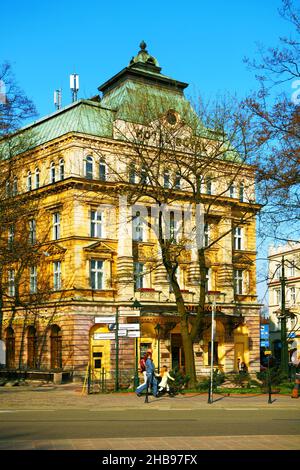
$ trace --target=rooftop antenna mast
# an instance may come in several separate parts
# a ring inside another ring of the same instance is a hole
[[[57,110],[61,109],[61,104],[62,90],[60,89],[58,89],[54,91],[54,103],[55,107]]]
[[[79,88],[79,75],[75,73],[70,75],[70,88],[72,92],[72,102],[78,101],[77,100],[77,95]]]

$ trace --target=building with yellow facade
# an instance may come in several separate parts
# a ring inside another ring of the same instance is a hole
[[[138,210],[130,217],[131,209],[122,204],[122,187],[126,183],[137,186],[144,177],[142,170],[133,174],[125,159],[131,152],[130,142],[119,133],[131,120],[130,112],[136,113],[135,98],[142,88],[155,97],[167,96],[163,113],[171,127],[182,119],[183,109],[191,109],[183,93],[188,84],[163,76],[156,59],[149,55],[143,42],[140,51],[123,70],[99,87],[101,94],[88,100],[78,100],[20,130],[19,135],[31,137],[27,150],[12,157],[13,197],[28,201],[31,207],[28,217],[28,233],[24,233],[39,250],[22,271],[22,283],[17,277],[18,263],[6,266],[7,291],[3,311],[3,337],[6,351],[4,368],[37,371],[64,371],[78,377],[84,377],[89,365],[94,377],[104,376],[108,387],[113,387],[116,382],[122,386],[130,386],[137,367],[137,360],[144,351],[152,350],[155,363],[173,368],[185,366],[179,318],[173,293],[163,266],[156,262],[159,252],[155,234],[148,225],[141,225]],[[216,291],[216,333],[214,345],[214,365],[225,372],[236,371],[238,357],[253,373],[259,370],[260,338],[259,307],[256,294],[256,252],[255,215],[259,207],[255,204],[254,187],[254,171],[250,166],[241,164],[237,179],[219,192],[227,168],[235,168],[235,163],[229,160],[217,163],[218,178],[204,180],[202,191],[205,205],[214,200],[210,216],[204,223],[204,242],[223,233],[218,243],[207,249],[207,291]],[[192,246],[180,256],[177,275],[186,306],[192,320],[199,297],[195,251]],[[207,294],[203,334],[193,343],[197,376],[209,374],[212,300]],[[181,206],[189,203],[189,195],[174,168],[169,167],[161,177],[165,188],[173,177]],[[22,301],[12,308],[17,280]],[[8,240],[19,230],[6,227]],[[146,140],[148,131],[139,127]],[[148,209],[152,203],[146,198],[144,202]]]

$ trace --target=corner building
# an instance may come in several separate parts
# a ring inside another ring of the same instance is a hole
[[[187,84],[163,75],[156,59],[147,52],[146,45],[142,42],[140,51],[123,70],[99,87],[102,96],[96,96],[88,100],[79,100],[33,123],[20,131],[21,135],[33,138],[34,142],[27,150],[12,157],[15,178],[18,184],[18,194],[37,203],[29,222],[40,245],[41,255],[37,266],[31,265],[24,271],[23,296],[30,290],[38,289],[47,278],[49,292],[26,318],[24,308],[18,306],[13,313],[9,302],[4,307],[3,336],[6,346],[6,369],[20,369],[70,372],[75,377],[84,377],[89,363],[95,379],[104,374],[108,388],[114,388],[117,374],[120,386],[132,385],[138,357],[148,349],[152,350],[155,363],[173,368],[185,366],[180,329],[180,323],[173,294],[164,268],[153,261],[159,251],[156,237],[148,226],[140,226],[136,217],[132,221],[119,202],[120,188],[124,182],[139,184],[126,165],[126,156],[130,154],[130,143],[124,137],[126,126],[135,120],[138,97],[143,90],[163,107],[159,116],[166,116],[170,126],[192,109],[184,94]],[[241,197],[241,191],[231,187],[216,199],[209,222],[210,234],[206,225],[205,236],[217,236],[221,229],[229,232],[208,251],[207,290],[220,292],[216,299],[216,332],[214,350],[214,365],[226,373],[236,370],[238,357],[245,362],[253,373],[259,370],[260,333],[259,310],[256,294],[256,271],[255,214],[259,207],[254,202],[254,173],[251,167],[244,165],[241,178],[252,193]],[[192,317],[196,307],[199,291],[195,265],[195,253],[192,248],[180,258],[178,276],[185,303]],[[194,345],[197,376],[209,374],[212,303],[207,295],[204,333]],[[242,226],[232,229],[241,212],[251,215]],[[178,182],[181,204],[188,202],[188,192]],[[207,202],[214,198],[214,190],[208,182],[204,191]],[[140,131],[147,140],[151,137],[141,125]],[[13,297],[13,276],[9,286]],[[134,308],[134,301],[139,301],[140,309]],[[117,337],[115,323],[120,323]]]

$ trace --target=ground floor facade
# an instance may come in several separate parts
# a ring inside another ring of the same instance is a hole
[[[180,329],[180,319],[176,313],[175,306],[166,304],[156,305],[147,304],[138,310],[127,304],[121,305],[82,303],[48,307],[33,314],[19,310],[12,317],[9,311],[5,312],[2,327],[2,355],[0,359],[2,369],[9,370],[53,371],[68,371],[73,379],[84,380],[88,373],[96,380],[104,380],[108,389],[133,387],[137,379],[141,379],[138,369],[139,358],[148,350],[152,350],[154,363],[158,369],[164,365],[173,370],[185,368],[185,360]],[[260,368],[260,333],[259,306],[254,304],[240,305],[238,311],[234,305],[218,304],[215,311],[215,332],[213,344],[213,357],[214,367],[226,373],[237,371],[238,361],[245,362],[250,373],[257,373]],[[205,312],[204,329],[194,343],[194,354],[197,377],[209,375],[212,344],[211,340],[212,306],[207,304]],[[192,322],[195,315],[191,307],[190,317]]]

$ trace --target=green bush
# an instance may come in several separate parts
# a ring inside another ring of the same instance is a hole
[[[256,373],[258,380],[262,381],[262,387],[264,387],[268,386],[269,382],[269,376],[270,378],[271,385],[279,385],[283,383],[288,381],[288,377],[287,374],[283,373],[278,367],[273,367],[260,372]]]
[[[213,372],[213,390],[214,390],[219,386],[225,382],[226,378],[226,377],[224,373],[217,369],[216,368]],[[197,389],[201,391],[206,391],[209,389],[210,385],[211,382],[210,377],[206,377],[200,381],[197,385]]]

